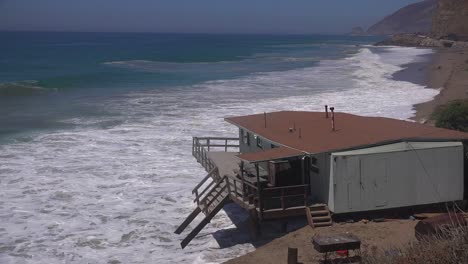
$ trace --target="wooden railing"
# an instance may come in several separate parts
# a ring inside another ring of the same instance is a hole
[[[198,207],[202,202],[206,202],[206,197],[210,190],[216,187],[224,180],[219,173],[219,170],[214,162],[209,158],[208,153],[210,151],[223,151],[227,152],[229,150],[235,151],[237,152],[239,148],[239,138],[211,137],[193,137],[192,154],[197,160],[208,172],[204,179],[191,191],[195,196],[194,202],[196,202]],[[213,180],[205,186],[205,183],[211,178]],[[221,189],[225,190],[225,186]]]
[[[248,204],[253,206],[258,209],[260,219],[263,219],[263,211],[275,209],[286,210],[289,208],[300,206],[307,206],[309,189],[309,185],[300,185],[276,187],[262,187],[262,185],[258,186],[248,182],[241,178],[233,177],[226,177],[228,190],[230,194],[239,199],[247,205]]]
[[[195,196],[194,203],[201,204],[204,208],[208,208],[215,198],[227,189],[228,192],[231,196],[241,200],[245,205],[253,206],[258,209],[260,218],[262,220],[264,211],[274,209],[286,210],[289,208],[299,206],[307,206],[309,185],[302,185],[275,187],[264,187],[248,182],[243,177],[225,176],[221,177],[218,169],[212,160],[207,156],[209,151],[227,151],[231,150],[237,152],[239,151],[239,138],[209,137],[193,137],[192,154],[197,160],[208,172],[205,178],[194,188],[192,192]],[[212,199],[207,199],[211,189],[213,190]],[[214,179],[210,183],[206,184],[209,178]]]
[[[195,196],[194,202],[196,202],[198,207],[199,204],[200,206],[200,201],[207,190],[213,187],[213,185],[219,182],[220,175],[217,167],[214,167],[205,177],[192,191],[192,192]],[[211,178],[214,179],[207,185],[205,187],[200,193],[199,190],[207,181],[207,180]]]
[[[197,160],[207,171],[211,171],[216,166],[208,156],[208,151],[223,151],[227,152],[230,150],[237,152],[239,151],[239,138],[212,137],[193,137],[192,154]]]
[[[262,189],[262,198],[263,210],[268,209],[280,209],[285,210],[291,207],[303,206],[307,206],[309,187],[309,185],[293,185],[295,186],[271,187]],[[277,205],[279,201],[279,206]]]

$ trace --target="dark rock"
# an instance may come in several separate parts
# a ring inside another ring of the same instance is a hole
[[[444,47],[442,41],[434,39],[424,35],[412,34],[397,34],[383,41],[379,42],[374,45],[379,46],[396,46],[417,47]]]

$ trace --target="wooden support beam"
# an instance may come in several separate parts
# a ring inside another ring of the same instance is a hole
[[[181,234],[183,231],[194,219],[201,211],[201,210],[197,205],[197,207],[185,220],[176,230],[175,233],[177,234]]]
[[[257,240],[260,237],[261,233],[261,227],[259,223],[258,214],[256,209],[254,208],[249,210],[250,222],[250,226],[252,237],[253,240]]]
[[[288,257],[287,264],[298,264],[298,249],[296,248],[292,248],[288,247]]]
[[[184,248],[192,241],[195,237],[211,220],[223,207],[226,202],[229,198],[229,196],[226,196],[201,222],[197,225],[181,243],[181,247]]]

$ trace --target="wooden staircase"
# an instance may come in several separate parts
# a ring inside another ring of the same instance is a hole
[[[201,212],[205,214],[205,216],[201,222],[182,240],[181,245],[182,248],[185,248],[195,237],[211,220],[223,207],[226,202],[230,201],[226,183],[227,182],[226,177],[224,177],[211,188],[211,184],[208,185],[209,189],[206,189],[202,192],[207,194],[204,197],[200,199],[197,192],[195,192],[197,196],[195,200],[198,206],[194,210],[175,231],[176,234],[181,234],[190,223],[194,220],[197,215]]]
[[[316,204],[306,207],[306,214],[309,225],[313,228],[320,227],[331,226],[332,224],[332,220],[330,212],[328,206],[325,204]]]

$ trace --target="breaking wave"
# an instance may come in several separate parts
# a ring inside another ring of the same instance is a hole
[[[0,83],[0,96],[25,96],[36,95],[45,93],[50,92],[56,90],[45,88],[40,86],[38,81],[31,80],[31,81],[10,82],[8,83]]]

